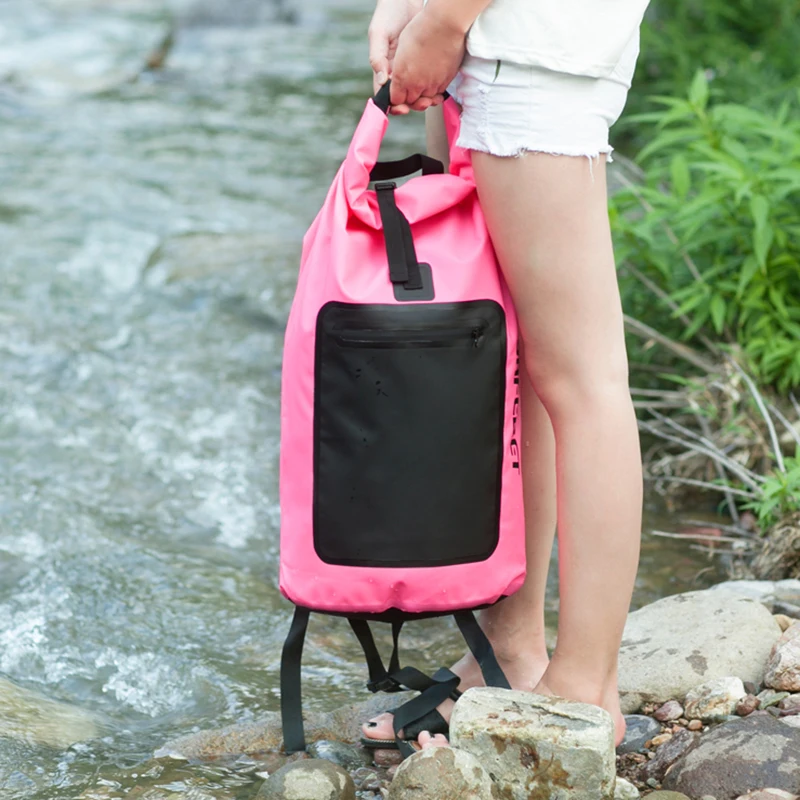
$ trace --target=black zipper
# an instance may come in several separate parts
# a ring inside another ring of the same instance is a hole
[[[468,346],[479,349],[488,326],[485,320],[470,320],[457,327],[452,325],[408,327],[394,329],[346,328],[334,328],[334,338],[340,344],[349,346],[386,348],[399,347],[447,347]]]

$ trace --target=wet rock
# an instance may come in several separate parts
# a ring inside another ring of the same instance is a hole
[[[685,714],[688,719],[699,719],[705,721],[722,721],[734,712],[739,702],[746,694],[743,682],[738,677],[723,677],[701,684],[687,694],[685,704]]]
[[[455,748],[432,748],[416,753],[406,760],[398,767],[388,793],[388,800],[473,800],[493,800],[493,783],[487,772],[476,758],[466,751]]]
[[[219,729],[208,730],[178,738],[167,743],[155,752],[156,759],[166,757],[203,760],[226,756],[250,755],[255,756],[281,750],[283,745],[280,713],[269,712],[258,722],[238,724]],[[409,693],[388,695],[375,695],[363,702],[342,707],[330,712],[308,713],[304,715],[307,741],[311,742],[323,739],[356,743],[361,737],[361,725],[365,720],[385,712],[402,703]]]
[[[661,732],[661,725],[650,717],[642,715],[625,715],[626,729],[624,740],[616,747],[616,752],[621,754],[640,751],[651,738]]]
[[[354,770],[372,763],[372,754],[368,752],[362,747],[335,741],[325,740],[318,740],[307,747],[308,754],[311,758],[328,760],[347,770]]]
[[[664,702],[670,699],[683,699],[689,690],[701,683],[721,677],[733,676],[756,683],[761,683],[766,662],[772,647],[781,634],[780,628],[768,610],[759,602],[730,592],[707,590],[684,593],[661,599],[629,615],[620,652],[620,694],[623,713],[635,711],[645,702]]]
[[[748,694],[737,703],[735,711],[736,714],[743,717],[749,715],[760,707],[760,702],[758,698],[752,694]]]
[[[255,800],[288,800],[295,798],[299,800],[355,800],[355,787],[351,776],[340,767],[328,761],[319,759],[310,759],[286,765],[267,779],[256,796]]]
[[[3,721],[2,736],[58,749],[64,749],[75,743],[97,737],[100,733],[100,726],[97,721],[91,714],[76,707],[50,699],[38,692],[20,687],[8,680],[0,678],[0,717]]]
[[[669,700],[661,706],[654,712],[653,717],[660,722],[666,722],[680,719],[683,716],[684,712],[683,706],[676,700]]]
[[[614,793],[614,800],[637,800],[640,796],[640,792],[632,783],[625,779],[618,777],[616,781]]]
[[[770,688],[792,692],[800,692],[800,623],[796,623],[785,631],[771,651],[764,676],[764,684]]]
[[[800,730],[791,728],[768,715],[751,715],[719,726],[705,734],[668,772],[663,783],[664,788],[685,792],[692,797],[712,795],[719,800],[732,800],[748,792],[768,786],[796,793],[800,788]]]
[[[661,783],[667,771],[678,759],[684,755],[700,740],[697,734],[684,729],[680,729],[672,735],[671,739],[656,749],[654,758],[646,764],[644,772],[645,779],[652,778]]]
[[[473,688],[466,692],[455,706],[450,726],[452,746],[466,750],[476,757],[495,781],[499,795],[508,800],[527,800],[532,797],[558,796],[562,800],[583,800],[588,797],[605,800],[613,797],[615,778],[614,727],[611,715],[596,706],[523,692],[489,688]]]
[[[794,794],[778,789],[767,788],[759,790],[753,791],[739,797],[737,800],[798,800],[798,796]]]

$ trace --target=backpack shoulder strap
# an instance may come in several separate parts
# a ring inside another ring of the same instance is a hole
[[[305,750],[306,746],[302,710],[301,667],[304,642],[310,613],[309,609],[297,606],[282,652],[280,675],[281,695],[281,709],[284,745],[285,752],[289,754]]]

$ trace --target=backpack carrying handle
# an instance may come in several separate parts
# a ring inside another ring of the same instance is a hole
[[[388,114],[390,103],[390,98],[391,80],[387,80],[378,91],[373,98],[373,101],[377,107],[381,109],[384,113]],[[450,97],[449,93],[446,90],[443,94],[444,101]]]

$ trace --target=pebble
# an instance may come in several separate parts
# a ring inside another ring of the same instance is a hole
[[[800,713],[800,694],[792,694],[784,698],[778,703],[778,707],[782,712],[784,711],[793,714]]]
[[[748,681],[744,681],[743,684],[747,693],[753,695],[757,695],[759,691],[759,687],[755,683]]]
[[[740,700],[736,707],[736,714],[740,716],[746,716],[759,708],[760,702],[758,698],[751,694],[749,694]]]
[[[683,715],[684,711],[683,706],[676,700],[669,700],[657,709],[653,714],[654,718],[662,722],[666,722],[680,719]]]
[[[614,796],[614,800],[637,800],[640,796],[640,792],[632,783],[625,779],[620,777],[617,777],[615,785]]]
[[[783,614],[775,614],[774,617],[776,621],[784,632],[793,624],[798,621],[787,615]]]
[[[765,709],[778,704],[787,697],[789,696],[789,692],[783,691],[775,691],[771,689],[764,689],[757,697],[760,703],[760,708]]]
[[[721,721],[734,712],[738,703],[746,694],[742,680],[737,677],[729,676],[708,681],[691,690],[686,696],[685,703],[685,713],[687,718],[708,721]]]
[[[702,729],[703,725],[702,721],[697,719],[693,719],[688,722],[687,726],[688,730],[693,731],[698,731]]]
[[[396,766],[400,764],[403,760],[402,754],[398,750],[386,749],[376,749],[373,754],[373,760],[376,766],[387,767]]]
[[[672,739],[673,733],[663,733],[654,737],[651,741],[652,746],[656,748],[659,747]]]
[[[616,748],[616,752],[620,754],[638,751],[644,747],[645,743],[661,732],[661,726],[657,721],[648,716],[640,715],[625,715],[626,727],[625,736],[621,744]]]
[[[785,631],[773,648],[767,663],[764,679],[765,685],[774,689],[795,692],[800,691],[800,623],[793,625]]]

